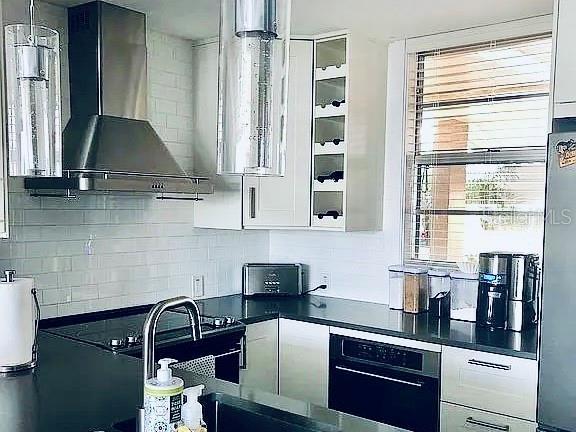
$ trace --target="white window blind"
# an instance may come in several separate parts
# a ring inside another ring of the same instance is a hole
[[[545,34],[520,39],[493,41],[484,44],[418,53],[414,60],[413,75],[409,81],[409,93],[407,135],[407,170],[405,228],[405,252],[407,261],[427,261],[452,264],[462,261],[483,251],[506,250],[539,253],[542,249],[546,150],[548,120],[552,36]]]

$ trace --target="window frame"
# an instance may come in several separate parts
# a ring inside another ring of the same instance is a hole
[[[410,132],[416,131],[416,112],[415,107],[417,103],[414,90],[419,79],[417,66],[420,54],[426,52],[479,45],[494,40],[520,39],[537,35],[545,35],[552,34],[552,26],[551,15],[474,28],[419,38],[405,40],[404,52],[405,90],[402,105],[404,122],[403,129],[403,168],[402,185],[403,193],[402,200],[401,249],[402,261],[407,264],[430,264],[441,267],[455,268],[456,263],[445,261],[434,261],[417,259],[412,256],[412,248],[415,243],[415,224],[410,218],[417,212],[413,195],[417,190],[414,183],[417,178],[414,169],[427,163],[435,165],[467,165],[477,163],[486,163],[488,155],[490,163],[541,163],[546,161],[547,151],[545,146],[539,147],[505,148],[464,152],[458,151],[448,151],[424,153],[419,155],[414,154],[415,148],[411,153],[408,145]],[[491,212],[458,210],[433,211],[427,210],[429,214],[455,214],[471,215],[478,214],[489,215]],[[552,59],[549,99],[550,108],[553,104],[553,71],[554,57]],[[552,109],[549,109],[549,131],[551,130],[552,116]],[[492,213],[502,216],[506,211],[498,211]],[[415,136],[411,139],[415,142],[419,139]],[[503,97],[504,100],[513,100],[509,97]],[[520,212],[526,214],[531,212]]]

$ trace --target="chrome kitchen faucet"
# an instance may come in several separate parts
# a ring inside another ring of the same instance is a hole
[[[143,356],[144,366],[143,373],[144,385],[148,379],[153,378],[155,369],[155,346],[156,330],[159,319],[164,312],[168,310],[180,307],[184,307],[188,314],[190,323],[192,340],[197,340],[202,338],[200,322],[200,313],[197,305],[191,298],[182,296],[160,302],[153,307],[148,314],[143,327]],[[140,430],[143,431],[143,418],[144,412],[142,408],[140,411]]]

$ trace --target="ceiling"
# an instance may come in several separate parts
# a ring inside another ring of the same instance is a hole
[[[341,29],[361,30],[370,36],[385,40],[418,36],[552,13],[554,0],[349,0],[293,0],[293,14],[292,33],[300,35],[310,35]],[[219,0],[108,0],[109,2],[144,12],[148,15],[150,28],[189,39],[201,39],[216,36],[218,31]],[[51,3],[68,6],[84,3],[87,0],[46,0]]]

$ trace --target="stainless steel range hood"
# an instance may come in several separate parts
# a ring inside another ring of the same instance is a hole
[[[68,9],[71,118],[63,133],[63,160],[64,176],[60,178],[26,178],[25,183],[26,189],[35,189],[39,195],[48,190],[84,191],[107,192],[144,192],[190,194],[213,194],[213,187],[207,178],[190,176],[180,167],[148,121],[147,99],[147,85],[146,18],[143,14],[100,1],[95,1]]]

